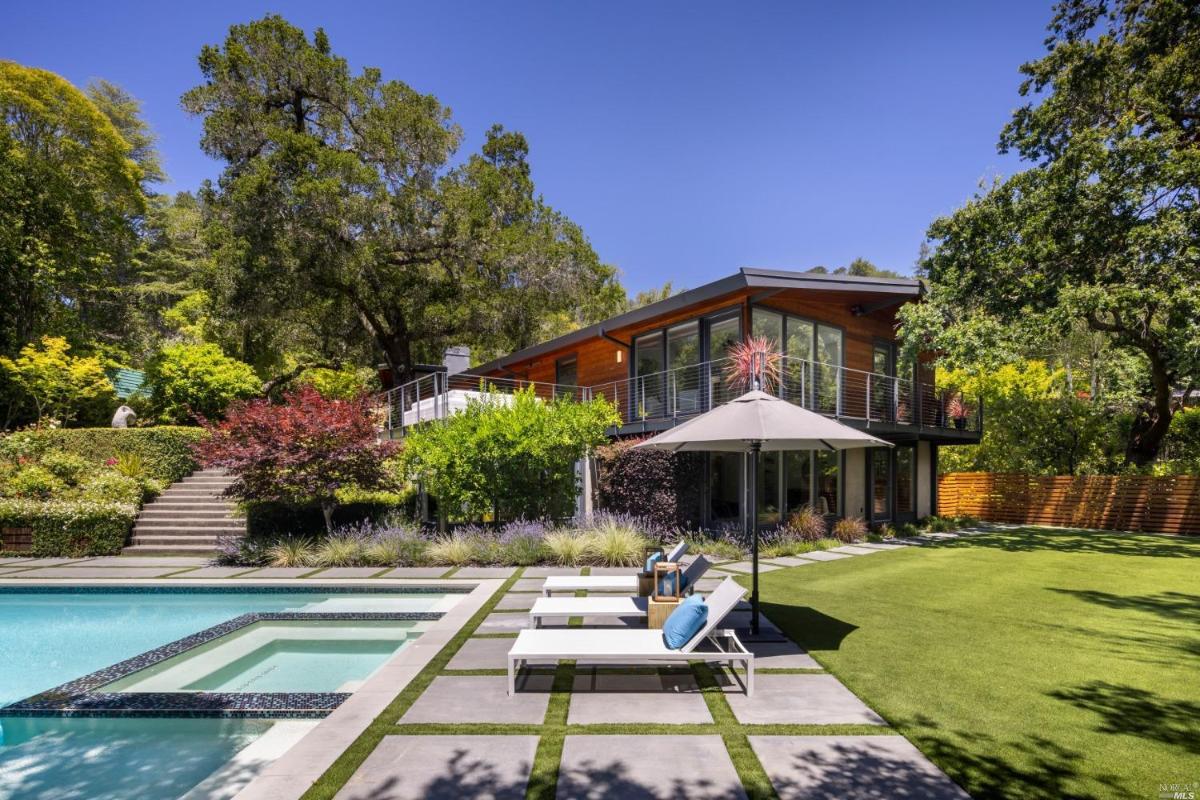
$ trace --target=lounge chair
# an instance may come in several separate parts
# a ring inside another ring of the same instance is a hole
[[[553,592],[598,591],[608,591],[623,592],[632,595],[638,594],[638,574],[632,573],[628,575],[604,576],[554,576],[546,579],[543,586],[543,596],[550,597]],[[687,552],[688,546],[686,542],[681,540],[665,557],[665,562],[675,562]]]
[[[526,661],[573,660],[629,665],[683,664],[697,660],[744,664],[746,675],[743,685],[748,697],[753,695],[754,656],[738,639],[733,630],[717,629],[718,625],[736,606],[746,592],[730,577],[706,598],[708,613],[705,625],[686,643],[677,650],[669,649],[664,642],[662,630],[656,629],[527,629],[520,631],[508,655],[508,695],[515,694],[517,671]],[[710,642],[717,649],[697,651],[697,645]]]
[[[545,596],[536,599],[530,613],[530,627],[539,628],[542,620],[549,617],[585,616],[610,618],[647,617],[647,597],[625,596],[603,597],[557,597]],[[712,564],[700,555],[683,573],[685,588],[693,587]]]

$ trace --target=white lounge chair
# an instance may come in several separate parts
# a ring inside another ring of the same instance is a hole
[[[730,577],[706,598],[708,616],[705,624],[690,640],[677,650],[669,649],[664,642],[662,630],[656,629],[525,629],[520,632],[508,654],[508,695],[515,694],[517,671],[526,661],[571,660],[631,665],[646,664],[679,664],[697,660],[744,664],[746,673],[744,685],[747,696],[753,696],[754,656],[738,639],[733,630],[718,629],[717,625],[732,611],[745,594],[745,590]],[[697,646],[705,642],[711,643],[716,650],[696,651]]]
[[[602,597],[559,597],[545,596],[535,600],[534,604],[530,611],[530,627],[538,629],[543,619],[557,617],[584,616],[610,618],[647,617],[647,597],[624,596]],[[682,572],[686,579],[683,584],[688,587],[694,587],[697,580],[702,577],[712,564],[702,556],[700,556]]]
[[[624,592],[635,596],[638,592],[638,575],[634,573],[627,575],[605,576],[553,576],[546,579],[543,585],[543,596],[550,597],[553,592],[598,591]],[[682,539],[665,557],[665,562],[675,562],[687,552],[688,546]]]

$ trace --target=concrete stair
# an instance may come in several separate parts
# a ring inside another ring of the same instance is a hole
[[[219,538],[244,536],[245,520],[236,516],[234,503],[221,495],[233,480],[220,469],[198,471],[171,485],[158,497],[143,508],[134,525],[131,545],[124,552],[137,554],[172,553],[208,554],[215,552]]]

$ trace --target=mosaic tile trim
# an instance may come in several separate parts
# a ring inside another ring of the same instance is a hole
[[[343,693],[103,693],[96,689],[255,623],[274,621],[433,621],[442,618],[442,612],[252,612],[235,618],[1,708],[0,716],[239,716],[305,718],[325,716],[350,695]]]
[[[203,594],[255,594],[260,593],[309,594],[469,594],[475,587],[471,585],[426,586],[399,584],[392,586],[357,586],[308,584],[300,586],[267,586],[233,584],[226,586],[192,586],[100,585],[78,586],[52,585],[0,585],[0,594],[18,593],[63,594],[122,593]]]

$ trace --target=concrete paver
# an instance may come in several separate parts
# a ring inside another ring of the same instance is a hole
[[[208,566],[199,568],[183,574],[177,577],[196,578],[224,578],[229,577],[250,571],[254,567],[216,566]]]
[[[465,579],[502,578],[508,578],[515,574],[517,568],[511,567],[463,567],[456,571],[451,577]]]
[[[755,695],[749,699],[736,686],[726,689],[726,698],[739,722],[746,724],[870,724],[885,725],[884,721],[833,676],[821,674],[756,674]]]
[[[537,747],[539,737],[524,735],[466,735],[444,736],[386,735],[335,797],[339,800],[366,800],[370,798],[386,798],[390,800],[456,800],[467,797],[501,800],[523,800]]]
[[[445,574],[450,568],[445,567],[397,567],[386,573],[381,576],[383,578],[438,578]]]
[[[103,556],[91,558],[81,564],[90,567],[174,567],[181,570],[190,567],[202,567],[210,564],[211,559],[203,557],[151,556]]]
[[[891,800],[895,798],[921,798],[925,800],[969,800],[969,796],[934,765],[915,746],[900,736],[749,736],[749,741],[781,800],[843,800],[849,798],[868,800]]]
[[[810,560],[817,561],[831,561],[851,557],[850,555],[843,553],[836,553],[829,550],[823,551],[815,551],[806,553],[804,557]]]
[[[849,555],[861,555],[876,554],[878,550],[859,545],[846,545],[834,548],[826,552],[843,553]]]
[[[712,569],[737,573],[750,574],[753,569],[753,565],[751,561],[741,561],[722,565]],[[760,559],[759,568],[761,574],[782,568]]]
[[[334,567],[323,570],[311,577],[317,580],[332,578],[369,578],[381,572],[382,568],[378,567]]]
[[[808,565],[815,563],[813,560],[798,556],[786,556],[772,559],[773,562],[787,567],[792,567]]]
[[[611,674],[584,671],[577,673],[574,680],[567,724],[641,723],[708,724],[713,720],[693,675],[684,673],[662,675],[652,674]]]
[[[527,611],[532,608],[534,602],[538,599],[539,595],[534,593],[509,593],[502,596],[495,607],[498,610],[523,610]]]
[[[523,573],[524,578],[559,576],[577,576],[581,574],[583,568],[575,567],[565,567],[552,566],[548,567],[527,567]]]
[[[480,624],[475,632],[480,634],[503,633],[513,633],[521,630],[530,627],[528,614],[517,612],[490,613]]]
[[[600,736],[572,735],[565,737],[556,796],[559,800],[604,800],[620,798],[687,798],[691,800],[730,800],[746,796],[720,735],[678,736],[661,735],[639,736],[604,735]]]
[[[259,569],[237,576],[239,578],[251,578],[255,579],[262,578],[297,578],[316,571],[316,567],[267,567]]]
[[[484,638],[468,638],[447,665],[447,670],[507,669],[507,655],[515,640],[511,638]],[[535,666],[541,663],[554,667],[555,661],[530,661]]]
[[[401,718],[400,723],[478,723],[541,724],[544,720],[554,676],[540,673],[523,673],[518,680],[517,691],[512,697],[507,694],[507,676],[438,676]]]
[[[509,591],[526,592],[541,592],[545,581],[545,578],[523,578],[515,581]]]
[[[163,567],[132,567],[128,568],[112,567],[48,567],[30,570],[16,574],[9,577],[35,578],[39,579],[44,578],[86,579],[103,578],[153,578],[178,571],[177,568]]]

